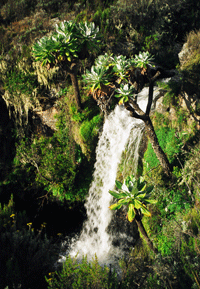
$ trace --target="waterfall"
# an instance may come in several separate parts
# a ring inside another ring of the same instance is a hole
[[[125,166],[131,163],[133,173],[137,166],[138,162],[138,150],[142,135],[143,122],[130,116],[130,113],[122,106],[117,105],[113,112],[109,115],[105,121],[102,132],[100,136],[96,151],[96,161],[94,169],[93,180],[90,187],[88,197],[86,201],[87,219],[83,225],[83,228],[78,240],[72,240],[68,253],[72,257],[76,256],[81,257],[87,255],[88,260],[91,260],[94,256],[96,254],[100,263],[112,263],[112,259],[118,255],[120,255],[120,248],[116,248],[113,244],[113,236],[108,231],[108,227],[111,221],[113,212],[108,208],[112,200],[112,197],[108,191],[114,189],[119,164],[121,161],[122,154],[126,148]],[[138,103],[141,109],[145,111],[146,103],[146,98],[149,90],[145,89],[138,96]],[[122,175],[127,173],[124,168]],[[128,236],[120,236],[123,237],[128,240]]]

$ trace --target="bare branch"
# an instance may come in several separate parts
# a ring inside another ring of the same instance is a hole
[[[137,101],[135,101],[131,99],[129,99],[129,104],[132,108],[133,106],[134,111],[136,112],[141,116],[145,116],[145,114],[140,108],[136,102]]]
[[[149,116],[150,111],[151,109],[153,98],[153,89],[154,83],[152,82],[150,82],[149,86],[149,90],[148,103],[146,109],[146,113],[145,114]]]
[[[153,98],[153,89],[154,83],[156,80],[160,75],[161,74],[160,71],[157,71],[155,75],[150,79],[149,90],[148,102],[146,110],[146,113],[145,113],[148,117],[151,109]]]

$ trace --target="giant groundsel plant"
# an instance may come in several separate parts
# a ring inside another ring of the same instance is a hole
[[[154,253],[159,252],[154,247],[152,241],[150,240],[142,222],[142,215],[149,217],[152,215],[147,206],[149,204],[154,204],[158,201],[150,198],[150,195],[153,190],[153,186],[148,186],[147,184],[141,177],[137,179],[133,176],[128,176],[123,184],[122,182],[116,180],[116,190],[108,191],[113,197],[118,199],[118,202],[113,204],[109,207],[111,210],[115,210],[120,209],[123,205],[127,205],[127,219],[131,222],[135,219],[139,230],[150,248]]]
[[[108,191],[111,195],[119,200],[118,202],[111,205],[109,209],[114,210],[121,208],[122,205],[127,205],[128,207],[128,212],[127,216],[129,221],[132,222],[135,217],[137,213],[136,210],[140,210],[142,214],[147,216],[151,216],[150,212],[147,208],[147,204],[154,204],[158,201],[151,199],[150,198],[150,194],[153,190],[153,186],[147,186],[146,182],[141,178],[136,179],[134,176],[128,176],[123,184],[117,180],[116,183],[117,190],[112,191]]]

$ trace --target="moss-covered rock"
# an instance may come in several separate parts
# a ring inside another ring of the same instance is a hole
[[[183,46],[182,50],[179,54],[180,66],[180,70],[184,77],[184,83],[183,88],[186,93],[191,95],[192,94],[196,94],[200,99],[200,76],[199,72],[200,66],[200,31],[196,32],[192,31],[188,34],[187,39],[187,41]]]

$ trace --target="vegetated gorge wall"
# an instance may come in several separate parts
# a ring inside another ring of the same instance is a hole
[[[2,97],[5,92],[1,88],[0,95],[0,144],[1,142],[0,151],[0,169],[1,171],[0,176],[1,180],[6,174],[8,167],[9,161],[11,161],[15,154],[15,142],[13,138],[14,133],[14,125],[13,120],[9,118],[9,113],[5,103]],[[34,131],[47,135],[52,134],[56,129],[56,121],[55,116],[60,110],[53,104],[55,104],[50,96],[48,103],[48,97],[45,97],[46,104],[41,106],[41,107],[30,114],[31,118],[31,123],[34,127]],[[200,128],[200,92],[188,77],[188,81],[184,83],[181,94],[179,94],[179,105],[190,114],[187,122],[191,123],[195,121],[199,130]],[[186,42],[182,48],[181,52],[179,53],[180,67],[183,71],[193,54],[192,48]],[[169,104],[169,107],[167,107],[162,104],[163,97],[161,94],[160,97],[157,97],[155,108],[158,112],[162,113],[169,112],[170,119],[173,119],[175,116],[175,111],[172,105]],[[53,88],[49,87],[49,94],[54,95],[56,91],[55,85]],[[143,141],[142,150],[144,152],[146,146]],[[178,75],[174,76],[176,77],[178,82]]]

